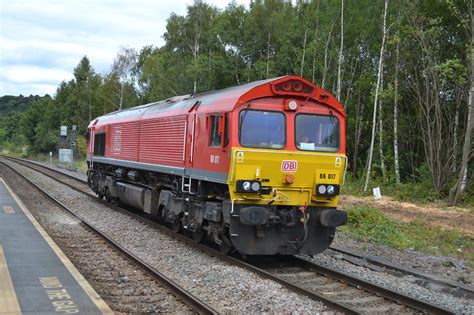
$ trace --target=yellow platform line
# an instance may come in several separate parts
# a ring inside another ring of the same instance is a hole
[[[5,182],[1,176],[0,178],[0,182],[2,182],[5,186],[20,208],[32,223],[41,235],[46,241],[69,271],[71,274],[101,312],[104,314],[115,314],[91,286],[88,282],[67,257],[59,247],[54,241],[46,232],[42,227],[37,221],[20,199],[11,189]]]
[[[11,278],[5,257],[1,243],[0,245],[0,314],[4,313],[9,314],[22,314],[17,298],[16,294]]]

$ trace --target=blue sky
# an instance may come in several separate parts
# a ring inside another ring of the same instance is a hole
[[[104,74],[109,71],[114,58],[121,47],[131,47],[138,50],[145,45],[162,46],[164,42],[162,36],[165,31],[166,20],[172,12],[182,15],[186,14],[186,7],[194,2],[191,0],[176,0],[170,1],[148,0],[104,0],[99,1],[81,0],[0,0],[0,95],[54,94],[59,83],[64,80],[71,80],[73,69],[84,55],[88,56],[96,72]],[[209,0],[205,2],[224,9],[230,0]],[[240,0],[236,3],[247,4],[251,1]]]

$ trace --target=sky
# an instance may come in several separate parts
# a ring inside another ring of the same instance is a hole
[[[145,45],[163,46],[164,42],[162,36],[165,31],[167,19],[172,12],[185,16],[187,6],[192,4],[193,0],[77,0],[0,0],[0,95],[39,95],[50,94],[52,97],[61,81],[73,79],[73,70],[85,54],[89,58],[95,71],[102,74],[109,72],[114,59],[121,47],[130,47],[139,51]],[[206,2],[221,9],[225,8],[231,0],[207,0]],[[237,3],[247,5],[250,1],[238,0]]]

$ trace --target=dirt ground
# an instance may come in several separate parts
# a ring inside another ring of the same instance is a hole
[[[410,222],[417,218],[428,224],[446,229],[456,230],[465,233],[474,237],[474,209],[470,209],[457,207],[449,207],[436,204],[417,205],[412,203],[397,201],[389,197],[384,197],[378,201],[371,197],[341,196],[340,203],[341,208],[357,205],[364,205],[379,209],[392,218],[401,221]]]

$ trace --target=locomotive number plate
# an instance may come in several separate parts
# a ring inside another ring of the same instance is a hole
[[[298,161],[294,160],[283,160],[281,164],[281,171],[284,172],[296,172],[298,164]]]
[[[317,170],[316,174],[316,178],[317,182],[321,183],[336,184],[339,182],[339,174],[337,171],[333,170],[326,170],[320,169],[322,170]]]

